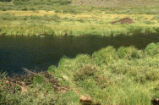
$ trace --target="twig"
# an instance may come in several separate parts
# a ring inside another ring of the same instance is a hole
[[[35,73],[30,70],[26,68],[23,68],[23,70],[29,74],[37,75],[37,73]]]

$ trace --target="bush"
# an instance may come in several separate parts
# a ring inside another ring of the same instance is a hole
[[[95,74],[97,70],[96,67],[95,67],[92,65],[86,65],[83,67],[75,73],[74,77],[76,82],[78,80],[83,80],[92,76],[92,78]]]
[[[96,63],[99,64],[103,64],[101,63],[109,64],[107,63],[114,61],[112,60],[117,60],[118,56],[117,58],[117,54],[115,48],[114,48],[110,46],[108,47],[96,52],[92,55],[93,59],[95,59]]]
[[[120,59],[121,58],[125,58],[129,59],[134,58],[141,58],[143,55],[143,53],[135,48],[133,47],[126,47],[128,48],[124,47],[120,47],[117,52],[117,53]]]
[[[145,53],[148,55],[153,56],[157,54],[159,54],[159,43],[155,44],[156,43],[152,43],[148,45],[145,49]]]

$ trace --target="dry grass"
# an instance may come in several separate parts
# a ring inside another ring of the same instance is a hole
[[[159,18],[155,18],[159,15],[151,14],[109,14],[102,11],[95,11],[76,14],[68,13],[60,13],[53,11],[37,10],[39,11],[19,11],[14,10],[10,11],[0,11],[0,20],[1,24],[0,27],[1,31],[0,32],[2,34],[11,35],[35,35],[42,34],[63,35],[66,33],[69,35],[83,35],[88,34],[105,35],[109,35],[112,33],[127,33],[131,27],[139,27],[142,29],[141,27],[146,28],[144,27],[154,28],[159,26],[158,21],[159,23]],[[134,23],[130,25],[126,24],[123,25],[119,24],[109,24],[113,21],[124,18],[128,18],[127,17],[131,18],[134,22]]]

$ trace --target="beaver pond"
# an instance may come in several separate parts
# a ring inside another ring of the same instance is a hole
[[[144,49],[146,45],[152,42],[158,42],[159,40],[159,35],[155,34],[156,35],[138,35],[126,36],[122,35],[105,37],[99,36],[87,36],[73,37],[69,36],[57,37],[45,36],[47,37],[34,37],[14,36],[1,36],[0,39],[0,73],[5,72],[9,75],[19,75],[24,74],[24,72],[23,67],[36,72],[44,71],[48,70],[47,69],[50,65],[54,65],[58,66],[59,59],[65,56],[72,58],[78,55],[79,54],[89,54],[91,55],[92,53],[110,45],[111,46],[115,46],[113,47],[118,48],[122,46],[134,46],[139,49]]]

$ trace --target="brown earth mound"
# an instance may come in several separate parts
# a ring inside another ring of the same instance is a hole
[[[32,73],[34,72],[30,73],[32,74],[19,76],[11,77],[7,77],[4,81],[5,84],[3,88],[5,90],[8,92],[13,93],[15,93],[17,90],[22,92],[22,93],[28,90],[26,89],[29,87],[31,88],[32,87],[33,79],[34,77],[40,75],[44,77],[45,82],[49,83],[54,89],[56,91],[58,91],[63,92],[68,90],[68,88],[60,86],[58,81],[57,78],[54,77],[47,72],[40,73],[36,74],[38,73]]]
[[[123,18],[115,21],[112,21],[111,24],[119,23],[124,24],[131,24],[135,22],[130,18],[128,16],[127,18]]]

